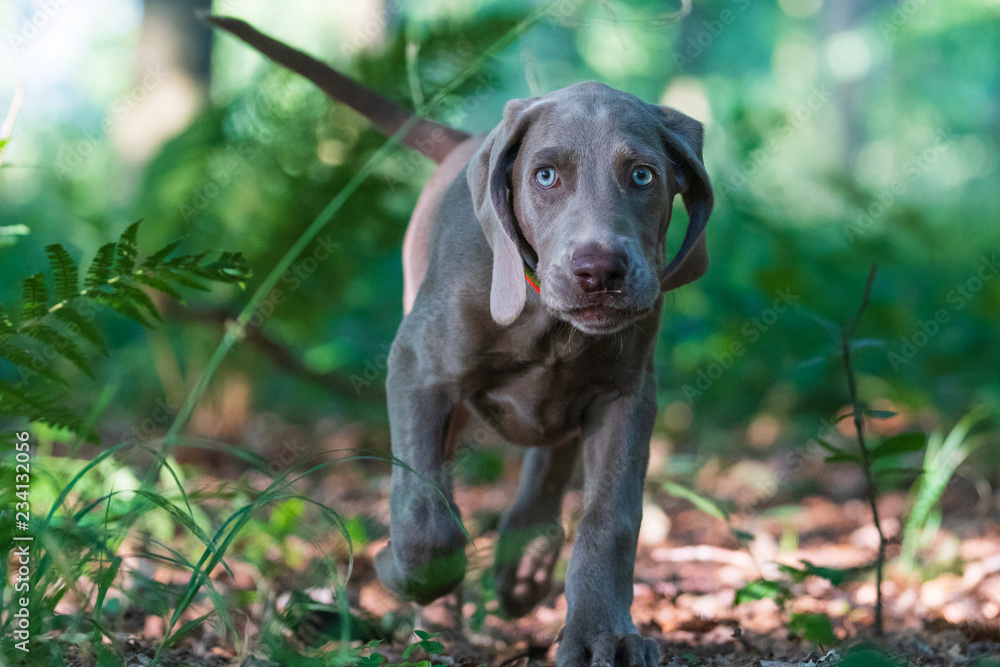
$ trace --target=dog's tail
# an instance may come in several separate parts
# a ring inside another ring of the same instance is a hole
[[[210,24],[234,35],[276,63],[299,74],[314,83],[330,97],[351,107],[369,119],[381,133],[390,137],[397,133],[414,115],[410,112],[364,86],[341,74],[322,62],[305,53],[295,49],[260,32],[244,21],[233,18],[205,14],[201,18]],[[451,151],[471,135],[426,119],[418,119],[402,139],[401,143],[420,152],[440,164]]]

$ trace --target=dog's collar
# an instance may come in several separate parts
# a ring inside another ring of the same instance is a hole
[[[533,270],[525,263],[524,270],[525,274],[525,278],[527,282],[536,292],[540,294],[540,282],[534,270]]]
[[[536,292],[540,294],[540,282],[535,271],[524,261],[524,274],[527,282]]]
[[[518,220],[515,214],[514,219],[514,227],[524,270],[525,280],[536,293],[540,294],[540,281],[535,270],[538,260],[538,254],[528,241]]]

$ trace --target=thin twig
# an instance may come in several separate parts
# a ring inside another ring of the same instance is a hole
[[[264,333],[260,327],[246,327],[244,340],[263,353],[280,369],[305,380],[337,396],[372,402],[384,402],[384,396],[379,389],[381,385],[377,382],[371,387],[372,383],[367,380],[360,382],[342,373],[334,372],[317,372],[312,370],[288,348]],[[164,315],[171,318],[219,326],[226,328],[236,320],[237,315],[224,308],[179,307],[172,302],[168,302],[164,307]]]
[[[864,435],[863,407],[858,399],[856,382],[851,359],[851,339],[869,302],[871,289],[876,273],[877,265],[872,265],[867,281],[861,304],[854,318],[842,331],[841,343],[849,393],[853,412],[853,416],[861,458],[862,467],[866,480],[867,494],[873,515],[873,521],[879,535],[879,544],[876,565],[876,574],[877,584],[874,626],[876,636],[883,636],[883,614],[882,585],[885,560],[886,540],[882,527],[877,506],[878,489]]]

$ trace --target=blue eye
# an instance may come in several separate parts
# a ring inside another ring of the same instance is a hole
[[[649,167],[641,166],[633,170],[631,177],[634,184],[640,187],[647,187],[653,182],[653,172]]]
[[[555,186],[558,181],[557,171],[550,167],[546,167],[537,170],[535,174],[535,179],[539,186],[546,189],[549,189]]]

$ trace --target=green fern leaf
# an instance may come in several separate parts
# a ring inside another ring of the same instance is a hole
[[[198,253],[185,255],[179,255],[171,258],[163,263],[164,267],[169,269],[184,270],[190,270],[199,266],[202,260],[210,254],[209,250]]]
[[[183,305],[185,302],[182,295],[172,286],[164,280],[151,274],[144,273],[142,274],[136,274],[135,279],[138,282],[144,284],[168,295]]]
[[[103,338],[98,329],[93,323],[93,318],[85,316],[71,306],[71,304],[53,311],[53,315],[62,322],[70,333],[86,340],[104,356],[109,354]]]
[[[211,272],[211,278],[218,281],[229,283],[241,283],[253,275],[248,265],[241,252],[222,252],[218,259],[207,264],[204,268]]]
[[[27,413],[45,408],[45,406],[36,402],[35,398],[31,394],[26,391],[24,385],[15,385],[0,379],[0,414],[7,416],[27,416]]]
[[[184,239],[179,239],[172,242],[160,250],[147,257],[145,261],[142,264],[142,268],[153,270],[157,269],[180,244]]]
[[[59,404],[64,393],[41,392],[31,391],[22,385],[13,385],[0,380],[0,416],[13,417],[24,417],[31,421],[44,423],[56,428],[63,428],[82,434],[83,421],[71,411]],[[91,441],[96,441],[96,436],[87,433],[84,437]]]
[[[57,383],[68,386],[67,382],[53,369],[48,361],[39,354],[33,355],[21,347],[3,341],[0,345],[0,358],[4,359],[16,367],[23,377],[37,374]]]
[[[120,292],[111,293],[102,291],[96,291],[92,293],[93,299],[115,310],[129,318],[148,328],[152,328],[154,326],[131,299],[122,296]]]
[[[88,289],[93,289],[101,286],[107,283],[110,278],[116,250],[116,243],[109,243],[100,247],[95,256],[88,270],[85,286]]]
[[[0,340],[15,333],[16,330],[5,310],[0,305]]]
[[[116,253],[114,267],[114,271],[117,275],[122,276],[130,273],[134,270],[137,253],[137,236],[141,220],[129,226],[122,234],[116,246]]]
[[[209,288],[201,283],[190,278],[180,271],[178,271],[167,269],[161,269],[160,275],[171,280],[183,286],[202,291],[209,291]]]
[[[23,333],[45,345],[53,352],[68,360],[89,376],[93,377],[92,368],[86,356],[75,342],[70,338],[43,324],[33,324],[23,328]]]
[[[78,295],[78,270],[76,264],[65,249],[60,244],[46,245],[46,252],[48,256],[53,274],[56,295],[61,300],[68,300]]]
[[[44,274],[39,273],[27,278],[23,281],[22,292],[23,303],[22,312],[22,321],[26,321],[32,319],[44,316],[48,310],[48,298]]]
[[[143,290],[128,283],[116,283],[112,287],[116,295],[130,301],[137,307],[144,310],[155,320],[161,320],[157,307],[148,295]]]

